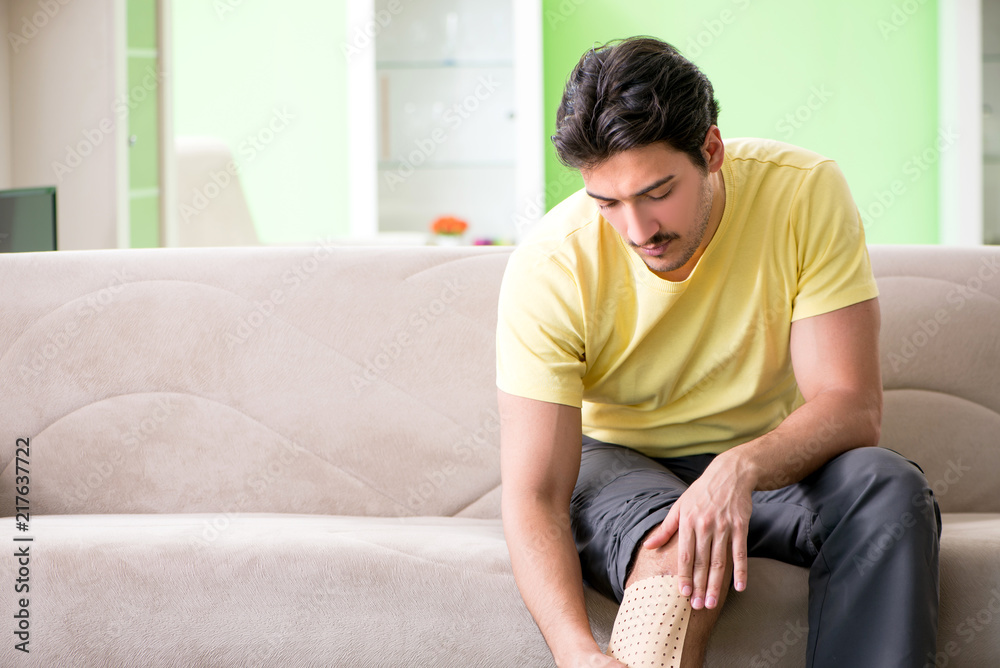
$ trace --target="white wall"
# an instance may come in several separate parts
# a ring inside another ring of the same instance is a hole
[[[10,110],[9,57],[11,49],[7,38],[9,27],[8,18],[9,4],[8,0],[0,0],[0,36],[4,37],[5,44],[0,49],[0,189],[6,189],[11,187],[11,143]]]
[[[346,87],[348,59],[344,56],[347,6],[360,0],[266,0],[213,2],[206,0],[172,2],[173,96],[173,123],[176,136],[221,138],[232,152],[258,236],[263,243],[312,243],[321,238],[346,235],[349,230],[350,171],[354,168],[346,156],[349,132]],[[213,181],[203,181],[200,188],[177,192],[177,205],[197,210],[197,202],[217,186]],[[178,210],[178,225],[198,224],[199,217]]]
[[[59,249],[111,248],[117,246],[117,140],[120,115],[115,112],[116,52],[124,36],[116,28],[116,3],[122,0],[86,0],[60,5],[51,17],[41,14],[37,0],[9,0],[8,31],[22,34],[25,18],[42,25],[27,33],[31,37],[14,51],[8,38],[5,46],[10,60],[10,94],[11,180],[14,187],[57,185]],[[59,163],[69,171],[60,173]]]

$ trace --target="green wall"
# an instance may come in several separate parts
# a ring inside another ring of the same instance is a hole
[[[796,143],[836,159],[846,175],[865,220],[869,243],[936,243],[938,239],[937,0],[844,0],[834,3],[807,3],[791,0],[704,0],[700,3],[657,0],[543,0],[544,69],[546,136],[554,132],[554,118],[565,80],[581,53],[595,44],[630,35],[651,34],[673,43],[700,66],[712,80],[722,107],[720,121],[723,137],[762,136]],[[304,0],[292,7],[275,0],[173,3],[175,126],[176,134],[215,135],[227,140],[241,164],[243,183],[259,235],[264,242],[299,242],[349,233],[346,66],[341,50],[345,28],[345,1]],[[546,141],[546,189],[549,208],[583,184],[578,176],[558,164],[550,143]],[[259,136],[278,110],[287,110],[295,118],[261,150],[253,150],[247,139]]]
[[[346,32],[345,0],[303,0],[291,3],[274,0],[215,0],[211,2],[178,1],[173,6],[174,117],[175,135],[213,135],[227,141],[241,169],[240,176],[259,238],[264,242],[283,243],[310,242],[329,235],[346,235],[349,231],[346,90],[346,62],[340,49]],[[191,201],[192,194],[179,193],[182,202]]]
[[[765,136],[801,145],[838,160],[864,218],[868,243],[934,243],[938,242],[937,0],[846,0],[818,3],[795,0],[704,0],[698,3],[655,0],[543,0],[544,63],[546,135],[553,134],[555,114],[566,78],[582,53],[596,43],[646,33],[671,42],[701,67],[713,83],[721,106],[719,123],[723,137]],[[547,205],[551,207],[583,184],[578,175],[561,166],[547,141],[546,166]]]
[[[129,222],[131,247],[156,247],[160,245],[160,193],[159,189],[160,171],[158,88],[154,75],[158,68],[158,50],[156,0],[128,0],[126,7],[127,29],[127,74],[129,114],[128,119],[129,135],[138,139],[129,149]]]

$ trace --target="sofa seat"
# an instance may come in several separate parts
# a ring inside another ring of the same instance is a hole
[[[993,666],[1000,653],[1000,578],[996,568],[1000,547],[1000,513],[943,513],[942,548],[940,562],[940,582],[941,602],[938,633],[939,657],[926,660],[928,665],[969,666]],[[807,628],[808,570],[772,560],[750,559],[748,588],[745,593],[737,595],[730,591],[725,613],[720,619],[710,642],[706,663],[707,668],[722,668],[735,665],[733,655],[726,647],[758,647],[748,665],[791,668],[804,666]],[[764,630],[759,622],[763,617],[771,620]]]
[[[552,666],[552,660],[540,634],[525,612],[513,578],[500,520],[440,517],[383,518],[265,513],[41,516],[32,520],[31,567],[32,652],[26,664],[75,666],[262,665],[443,666],[447,665],[480,666]],[[983,665],[1000,651],[1000,638],[991,625],[1000,622],[1000,583],[995,576],[996,555],[1000,553],[1000,513],[945,514],[941,573],[942,605],[939,632],[939,650],[962,656],[964,665]],[[748,592],[730,597],[709,649],[707,666],[733,666],[730,647],[760,647],[757,665],[793,667],[804,663],[809,571],[770,560],[752,559]],[[612,602],[587,589],[588,606],[596,638],[606,644],[617,609]],[[980,613],[971,619],[950,601],[975,601]],[[765,637],[758,621],[763,614],[783,622],[768,625]],[[441,647],[450,647],[445,662]]]
[[[31,655],[18,656],[18,666],[246,666],[269,665],[322,666],[547,666],[553,663],[541,635],[524,608],[513,578],[500,520],[439,517],[382,518],[262,513],[240,514],[198,513],[194,514],[62,515],[33,517],[31,550]],[[590,610],[595,613],[595,631],[606,644],[617,607],[590,590]],[[13,613],[13,596],[2,598],[7,620]]]

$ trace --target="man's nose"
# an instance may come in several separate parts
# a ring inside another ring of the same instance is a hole
[[[657,233],[659,228],[656,222],[652,217],[643,215],[636,206],[629,204],[623,204],[624,214],[624,220],[626,227],[626,233],[629,240],[636,245],[642,245]]]

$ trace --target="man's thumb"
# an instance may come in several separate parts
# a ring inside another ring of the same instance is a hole
[[[677,530],[678,526],[678,515],[672,510],[661,524],[654,529],[647,537],[643,543],[643,547],[650,549],[655,549],[667,543]]]

